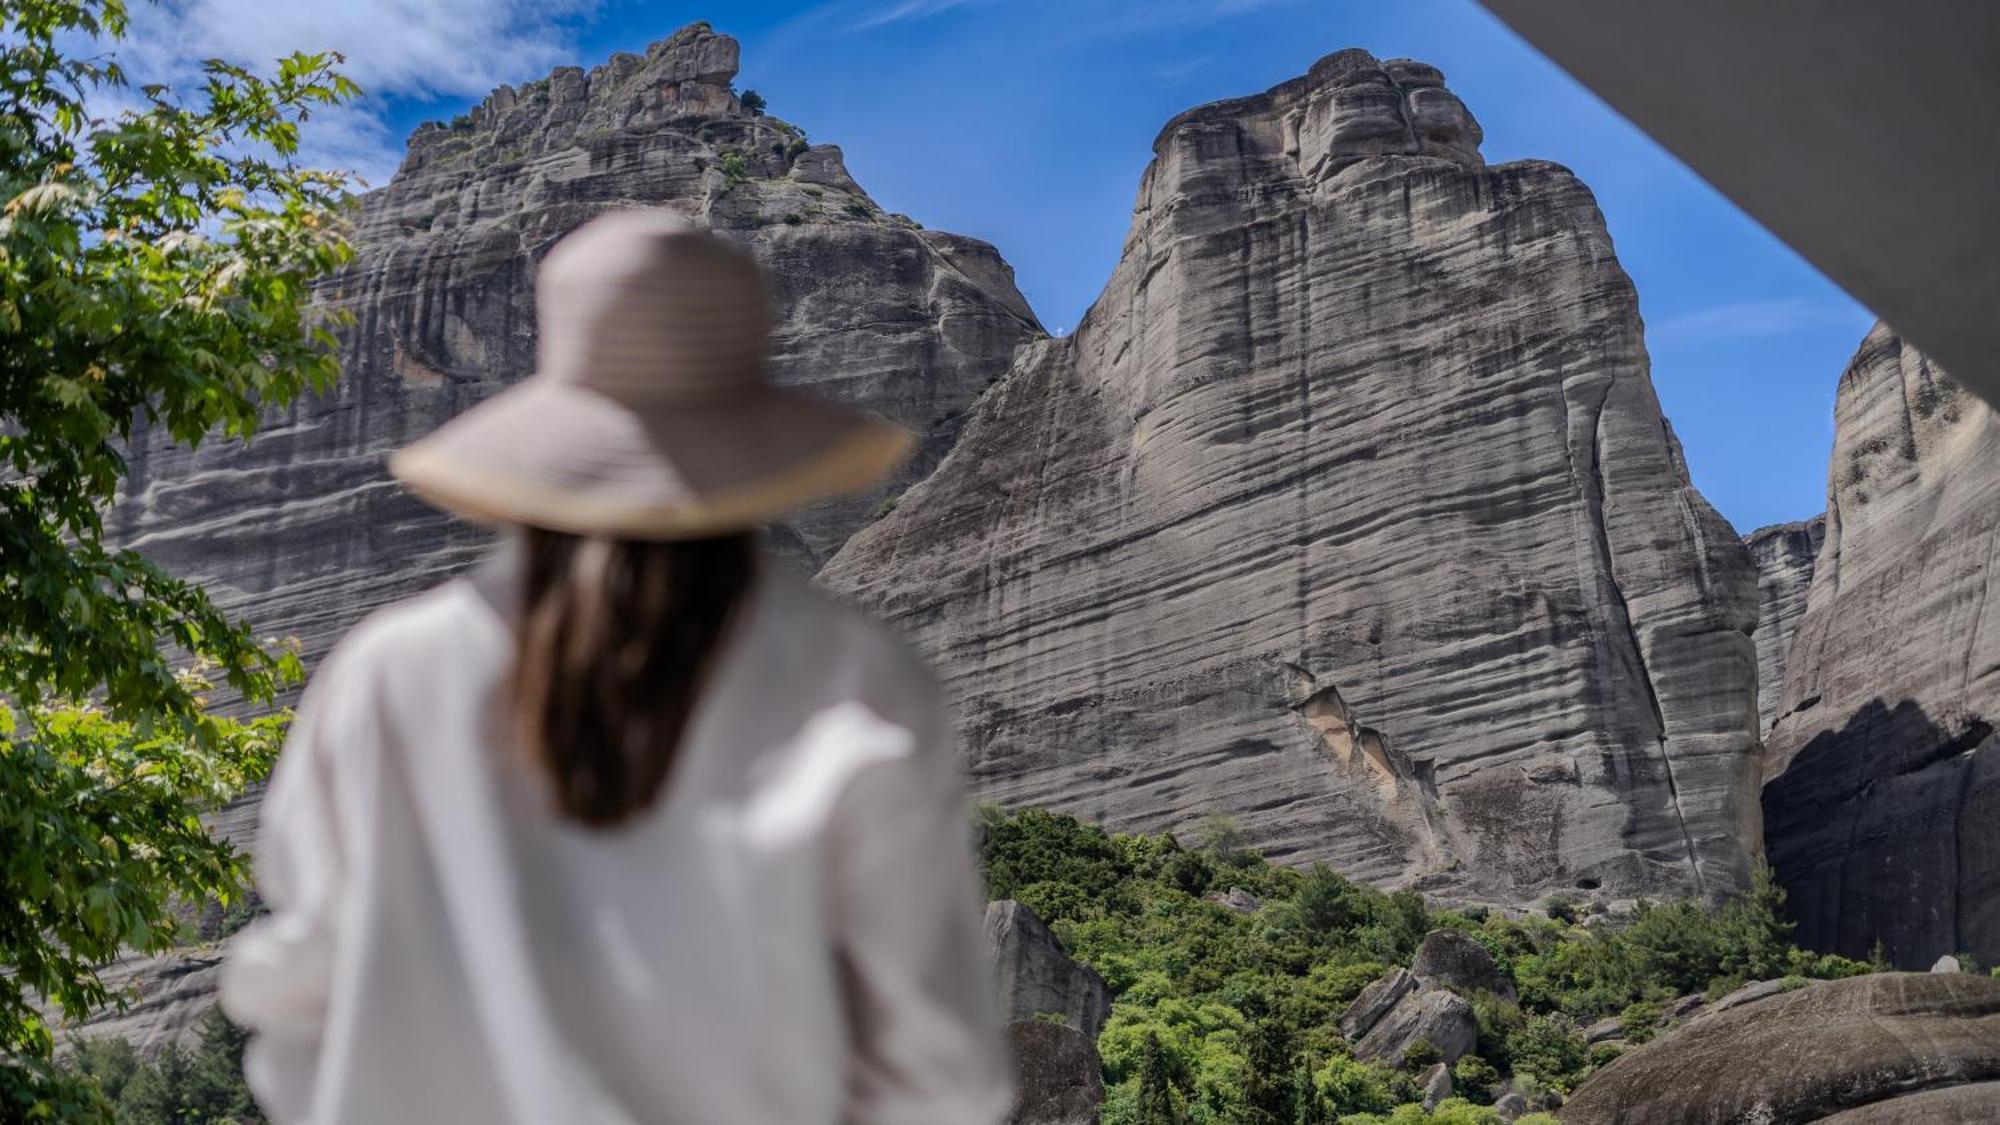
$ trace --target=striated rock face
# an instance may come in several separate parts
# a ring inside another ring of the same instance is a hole
[[[1720,893],[1742,885],[1757,832],[1756,577],[1740,538],[1693,489],[1651,387],[1634,297],[1588,190],[1564,169],[1540,161],[1485,167],[1476,123],[1431,67],[1344,50],[1268,93],[1200,108],[1173,120],[1157,140],[1118,268],[1073,337],[1034,344],[974,411],[951,455],[887,517],[857,534],[823,571],[823,580],[893,618],[934,660],[957,701],[971,765],[984,797],[1054,807],[1123,829],[1186,829],[1208,813],[1230,813],[1267,855],[1328,860],[1353,876],[1514,901],[1574,887],[1619,894]]]
[[[2000,1087],[2000,980],[1970,976],[1890,973],[1823,982],[1691,1023],[1622,1055],[1585,1082],[1561,1110],[1564,1125],[1685,1125],[1697,1123],[1756,1122],[1776,1125],[1820,1121],[1890,1125],[1991,1119],[1991,1094]],[[1974,1104],[1985,1104],[1986,1116],[1966,1116]]]
[[[1410,1048],[1423,1041],[1434,1047],[1445,1064],[1453,1063],[1474,1049],[1478,1035],[1474,1009],[1466,1000],[1444,988],[1421,983],[1404,970],[1397,969],[1370,985],[1340,1019],[1341,1033],[1352,1041],[1354,1058],[1400,1066]]]
[[[588,72],[570,67],[518,89],[503,86],[458,122],[420,127],[394,180],[365,198],[357,221],[358,261],[323,289],[323,303],[354,318],[340,334],[345,375],[338,389],[275,420],[249,449],[215,443],[192,455],[159,443],[134,450],[130,497],[115,515],[118,534],[181,576],[203,583],[265,632],[298,634],[313,656],[368,609],[434,583],[473,558],[485,540],[407,497],[383,473],[383,455],[529,372],[535,359],[532,278],[537,260],[561,236],[606,209],[669,205],[748,244],[770,271],[777,315],[773,377],[875,409],[925,435],[921,453],[907,471],[866,498],[817,508],[773,531],[780,548],[814,567],[884,501],[931,468],[955,435],[963,410],[1006,369],[1015,346],[1042,334],[992,246],[883,215],[845,170],[837,146],[809,144],[793,126],[745,111],[729,87],[737,68],[737,42],[695,24],[639,55],[621,54]]]
[[[1031,1020],[1055,1015],[1093,1041],[1108,1017],[1111,1003],[1106,982],[1097,971],[1072,959],[1046,925],[1025,905],[1012,899],[989,902],[984,919],[984,932],[989,954],[994,962],[1001,1010],[1009,1020]]]
[[[129,494],[110,520],[116,534],[272,636],[296,635],[313,658],[370,609],[436,583],[486,550],[486,536],[409,498],[384,473],[384,455],[529,372],[534,364],[533,268],[558,238],[608,208],[669,205],[747,243],[769,270],[775,306],[773,377],[876,410],[924,434],[922,449],[906,471],[865,498],[815,508],[771,532],[780,550],[813,567],[883,502],[930,468],[953,439],[965,408],[1006,369],[1016,344],[1042,335],[1007,266],[990,245],[883,215],[845,170],[837,146],[811,145],[789,124],[746,112],[731,90],[738,44],[697,24],[637,55],[621,54],[589,72],[569,67],[519,89],[501,87],[459,122],[419,127],[396,178],[361,202],[353,267],[322,290],[323,303],[354,318],[340,333],[344,378],[333,394],[299,403],[246,447],[216,442],[192,453],[160,441],[132,449]],[[209,1001],[213,973],[181,971],[180,957],[136,967],[150,998],[127,1016],[95,1025],[149,1044],[190,1031]],[[247,800],[220,817],[223,831],[247,839],[255,809]]]
[[[1104,1092],[1101,1061],[1093,1039],[1070,1026],[1032,1019],[1016,1021],[1008,1025],[1007,1034],[1015,1070],[1016,1100],[1005,1125],[1098,1125]]]
[[[1759,577],[1759,617],[1755,638],[1758,661],[1758,700],[1761,729],[1768,730],[1777,717],[1787,653],[1795,624],[1804,611],[1815,562],[1825,534],[1825,517],[1819,516],[1809,520],[1761,528],[1745,538]]]
[[[1866,956],[1878,938],[1898,965],[1921,969],[1945,953],[1970,952],[1983,964],[2000,958],[2000,746],[1992,735],[2000,716],[2000,585],[1993,572],[2000,545],[2000,417],[1880,324],[1870,332],[1839,383],[1825,540],[1787,658],[1778,718],[1770,732],[1764,805],[1766,850],[1800,924],[1800,941],[1853,956]]]

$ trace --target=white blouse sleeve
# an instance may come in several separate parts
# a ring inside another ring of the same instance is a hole
[[[262,1105],[277,1120],[302,1120],[310,1104],[335,965],[336,933],[346,875],[333,755],[342,742],[330,729],[339,710],[330,699],[335,657],[306,692],[260,808],[255,861],[256,888],[271,912],[233,939],[221,979],[221,1004],[230,1017],[253,1033],[245,1064],[246,1079]]]
[[[993,976],[983,946],[978,875],[972,861],[970,820],[948,725],[933,706],[914,730],[908,752],[874,763],[850,781],[834,812],[829,891],[836,948],[847,992],[851,1044],[845,1120],[850,1125],[989,1125],[1004,1119],[1012,1105],[1012,1073],[998,1025]]]

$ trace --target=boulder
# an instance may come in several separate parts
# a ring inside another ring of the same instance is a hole
[[[1411,973],[1427,985],[1447,988],[1468,996],[1481,992],[1489,993],[1510,1002],[1517,1000],[1515,985],[1498,967],[1489,951],[1475,939],[1457,930],[1439,929],[1427,934],[1416,953],[1411,966]]]
[[[1441,1060],[1448,1065],[1471,1052],[1476,1044],[1477,1026],[1473,1009],[1467,1001],[1452,992],[1440,989],[1422,989],[1408,994],[1377,1021],[1354,1045],[1354,1056],[1359,1059],[1400,1066],[1409,1048],[1427,1040],[1436,1049]]]
[[[1038,1016],[1057,1016],[1093,1041],[1110,1013],[1109,993],[1103,977],[1095,970],[1072,959],[1049,928],[1026,905],[1010,899],[989,903],[984,920],[985,938],[995,969],[1002,1013],[1010,1020],[1031,1020]]]
[[[1207,899],[1240,914],[1254,914],[1262,905],[1261,899],[1243,888],[1237,887],[1224,892],[1211,893]]]
[[[1422,1105],[1427,1112],[1435,1110],[1438,1105],[1453,1094],[1454,1086],[1450,1067],[1446,1063],[1440,1062],[1431,1066],[1418,1080],[1422,1091]]]
[[[1950,955],[1942,955],[1932,965],[1929,971],[1933,973],[1954,974],[1962,972],[1961,963],[1957,957]]]
[[[1767,980],[1747,984],[1702,1007],[1698,1011],[1702,1018],[1708,1018],[1716,1014],[1783,994],[1788,989],[1785,980]]]
[[[1698,1019],[1625,1053],[1587,1080],[1563,1108],[1564,1125],[1695,1125],[1743,1121],[1774,1125],[1834,1119],[1883,1124],[1934,1120],[1923,1115],[1926,1106],[1962,1111],[1969,1083],[2000,1083],[2000,980],[1961,974],[1886,973],[1818,983]]]
[[[1015,1066],[1016,1100],[1006,1125],[1097,1125],[1104,1095],[1101,1064],[1093,1039],[1071,1027],[1045,1020],[1018,1020],[1009,1025],[1007,1031]]]
[[[1407,970],[1396,968],[1365,987],[1350,1005],[1340,1020],[1340,1030],[1347,1039],[1354,1040],[1366,1034],[1390,1011],[1418,986],[1418,980]]]
[[[1509,1092],[1495,1101],[1493,1108],[1497,1115],[1505,1122],[1511,1122],[1528,1113],[1530,1108],[1526,1098],[1518,1092]]]
[[[2000,1117],[2000,1082],[1982,1082],[1941,1088],[1879,1102],[1820,1119],[1818,1125],[1989,1125]]]

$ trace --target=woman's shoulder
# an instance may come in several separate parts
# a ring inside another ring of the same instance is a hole
[[[370,612],[338,641],[315,674],[315,680],[353,684],[364,680],[379,687],[400,684],[417,687],[443,673],[464,675],[502,669],[512,651],[505,614],[483,594],[473,577],[457,577],[418,594],[389,603]]]
[[[787,565],[773,564],[765,577],[760,627],[766,644],[781,644],[801,667],[809,668],[862,697],[905,706],[928,707],[933,703],[937,685],[923,659],[894,628],[865,610],[847,602]]]

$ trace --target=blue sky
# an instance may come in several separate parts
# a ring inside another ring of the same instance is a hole
[[[1483,124],[1490,163],[1536,156],[1569,165],[1595,190],[1624,265],[1637,283],[1657,390],[1684,445],[1697,486],[1743,531],[1822,510],[1835,381],[1872,319],[1866,311],[1469,0],[824,0],[818,3],[690,3],[635,0],[324,0],[314,5],[248,0],[169,0],[174,35],[155,34],[156,50],[255,59],[292,47],[337,46],[372,97],[354,116],[329,124],[331,158],[384,181],[414,124],[459,113],[497,82],[530,80],[560,62],[591,67],[616,50],[636,50],[700,18],[743,41],[741,85],[764,93],[773,113],[844,149],[851,171],[880,204],[931,225],[992,240],[1015,267],[1021,286],[1048,328],[1067,331],[1097,295],[1115,262],[1151,142],[1166,119],[1195,104],[1256,91],[1301,73],[1317,58],[1348,45],[1434,63]]]

